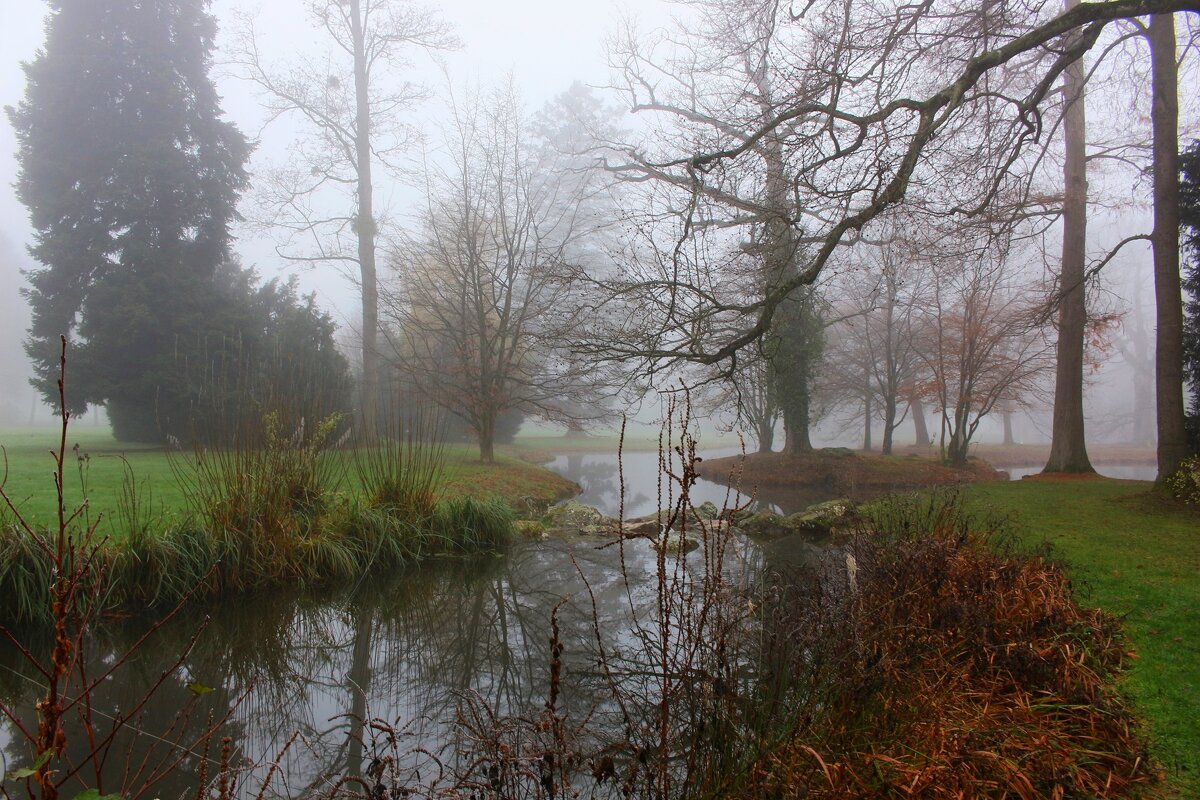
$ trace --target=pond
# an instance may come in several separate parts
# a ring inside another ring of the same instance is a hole
[[[372,758],[361,720],[376,718],[401,732],[398,750],[455,748],[469,735],[449,725],[465,702],[486,715],[536,711],[544,706],[550,684],[552,613],[557,609],[564,678],[560,703],[577,720],[588,714],[599,728],[620,731],[621,725],[604,723],[604,714],[614,713],[610,681],[645,677],[645,613],[655,605],[657,556],[645,541],[630,541],[622,548],[587,539],[573,544],[554,540],[519,544],[508,553],[467,562],[437,561],[339,593],[320,597],[284,592],[242,597],[210,608],[207,622],[198,611],[186,613],[157,630],[136,655],[94,693],[99,718],[128,712],[186,648],[192,635],[203,629],[178,671],[166,679],[133,723],[137,733],[118,741],[110,773],[155,757],[156,737],[187,742],[192,751],[149,796],[176,797],[197,785],[202,769],[213,776],[222,736],[230,736],[234,763],[267,764],[284,748],[274,790],[303,797],[327,789],[333,776],[359,773]],[[28,720],[40,695],[38,678],[11,645],[0,645],[0,696]],[[149,620],[126,619],[104,627],[91,641],[88,673],[96,676],[148,628]],[[742,539],[721,560],[731,581],[746,583],[761,565],[762,551]],[[7,769],[30,764],[31,754],[6,722],[0,740]],[[686,583],[703,562],[698,551],[682,562],[669,560],[667,570]],[[197,742],[210,717],[229,719],[205,751]],[[242,778],[251,797],[266,774],[261,767]],[[67,752],[78,760],[84,739],[75,728]],[[46,651],[49,639],[33,637],[29,647]],[[597,656],[601,647],[608,656],[603,666]]]
[[[363,720],[378,719],[400,733],[398,749],[412,754],[421,749],[452,753],[468,734],[452,724],[464,706],[496,715],[535,712],[544,706],[551,680],[551,616],[557,615],[564,677],[560,702],[577,718],[590,714],[593,725],[614,711],[612,681],[646,680],[645,652],[655,636],[645,628],[646,614],[656,606],[658,556],[642,539],[618,546],[605,539],[522,541],[506,553],[466,561],[436,560],[335,593],[274,592],[242,597],[201,610],[189,609],[155,631],[137,653],[94,693],[98,719],[128,713],[183,653],[180,668],[165,679],[117,745],[107,771],[115,776],[131,764],[154,764],[164,751],[158,738],[187,743],[190,751],[154,789],[154,797],[174,797],[196,786],[200,774],[214,775],[222,737],[229,736],[233,762],[262,766],[281,756],[276,791],[297,796],[321,792],[335,776],[360,772],[373,756]],[[816,556],[823,544],[795,536],[762,548],[738,536],[715,559],[730,584],[749,586],[768,561],[790,569]],[[582,485],[580,500],[614,516],[622,506],[615,455],[572,455],[549,465]],[[43,683],[10,643],[0,642],[0,698],[30,720]],[[658,454],[626,453],[624,460],[626,517],[652,513],[658,506]],[[104,625],[89,642],[88,674],[99,675],[154,624],[134,616]],[[30,764],[33,756],[7,720],[0,728],[0,745],[6,770]],[[669,579],[684,586],[705,568],[707,547],[683,559],[665,561]],[[710,500],[719,507],[749,500],[703,479],[694,487],[693,503]],[[827,497],[796,495],[755,500],[789,512]],[[243,794],[253,795],[267,773],[261,766],[243,776]],[[69,737],[68,755],[79,761],[84,737],[75,729]],[[48,652],[49,638],[31,635],[24,644],[37,651]],[[201,743],[210,719],[227,719],[216,735]],[[655,694],[651,686],[641,693],[649,703]],[[714,457],[737,452],[726,450],[705,454]]]

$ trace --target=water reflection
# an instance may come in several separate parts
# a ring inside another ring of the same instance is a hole
[[[722,483],[700,478],[689,493],[694,506],[709,501],[719,508],[745,505],[752,511],[767,510],[786,515],[802,511],[814,504],[849,495],[824,486],[804,486],[792,488],[739,486],[740,491],[729,488]],[[621,509],[618,474],[618,461],[616,453],[590,453],[560,456],[546,466],[579,484],[583,491],[574,499],[596,508],[608,516],[618,516]],[[659,489],[659,455],[655,452],[626,452],[621,459],[625,488],[624,507],[625,517],[629,518],[652,514],[660,507],[659,493],[664,492],[661,508],[673,506],[673,497],[665,496],[668,487]],[[703,451],[702,458],[712,459],[741,454],[739,447]],[[869,491],[850,492],[850,499],[861,501],[887,493],[889,489],[885,487]]]
[[[333,776],[361,773],[371,754],[364,749],[363,719],[378,718],[405,730],[413,746],[440,747],[453,744],[450,723],[468,691],[500,715],[541,708],[549,682],[551,612],[563,597],[572,599],[558,613],[565,679],[562,705],[580,717],[589,713],[602,721],[608,701],[596,653],[601,646],[619,665],[645,645],[632,621],[655,605],[655,555],[642,540],[618,548],[552,542],[523,544],[504,557],[430,564],[323,598],[291,592],[275,592],[235,599],[210,610],[209,622],[177,674],[171,675],[140,714],[137,729],[187,742],[194,750],[155,792],[155,796],[178,796],[198,783],[203,750],[194,746],[210,718],[230,717],[206,753],[215,760],[221,736],[232,736],[236,760],[266,764],[299,732],[280,764],[289,795],[325,789]],[[185,647],[205,617],[198,611],[182,615],[159,630],[116,679],[105,683],[95,697],[104,714],[127,714]],[[0,650],[0,695],[26,719],[32,719],[39,681],[12,646]],[[91,644],[93,673],[147,629],[148,620],[128,619],[102,630]],[[30,757],[9,721],[0,740],[8,768],[28,764]],[[740,540],[729,560],[729,570],[744,576],[758,567],[759,550]],[[132,734],[120,743],[111,769],[118,773],[125,753],[142,760],[155,740]],[[686,573],[704,562],[692,556],[671,568]],[[215,689],[198,697],[186,687],[193,680]],[[50,641],[31,635],[27,645],[45,653]],[[69,737],[76,748],[83,738],[73,730]],[[623,548],[627,569],[618,568]]]

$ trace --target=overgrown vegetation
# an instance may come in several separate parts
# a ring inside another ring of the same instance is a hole
[[[460,554],[502,548],[512,535],[513,512],[503,499],[462,495],[445,501],[440,497],[444,466],[444,448],[416,433],[354,450],[353,456],[334,447],[342,420],[334,415],[308,428],[302,418],[288,426],[279,412],[269,412],[242,428],[227,447],[197,447],[196,452],[172,454],[169,460],[184,505],[170,515],[154,503],[150,487],[124,461],[111,527],[117,534],[99,543],[94,558],[103,562],[103,585],[95,587],[104,607],[173,605],[186,597],[200,597],[244,591],[284,583],[317,586],[343,582],[442,553]],[[43,599],[54,573],[44,551],[32,546],[28,531],[0,519],[0,601],[13,622],[42,622],[50,611]],[[88,460],[80,462],[80,483],[85,484]],[[363,491],[345,491],[350,476]]]
[[[1131,660],[1121,685],[1145,717],[1153,757],[1182,797],[1200,796],[1200,730],[1194,722],[1200,714],[1200,660],[1197,650],[1200,633],[1195,609],[1200,606],[1200,584],[1196,579],[1200,566],[1200,513],[1153,490],[1150,483],[1101,479],[1028,480],[971,486],[966,495],[972,505],[1003,509],[1019,523],[1012,529],[1024,549],[1050,548],[1055,560],[1066,564],[1081,604],[1100,608],[1120,619],[1130,641]]]

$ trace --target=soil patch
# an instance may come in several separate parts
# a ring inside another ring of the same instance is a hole
[[[821,449],[802,455],[788,455],[781,453],[762,453],[705,460],[696,466],[699,474],[709,480],[737,484],[741,487],[823,487],[839,494],[854,497],[858,492],[875,493],[881,490],[917,488],[1006,479],[1008,474],[996,470],[983,460],[971,459],[964,468],[949,467],[929,458],[915,455],[889,456],[859,453],[844,449]]]

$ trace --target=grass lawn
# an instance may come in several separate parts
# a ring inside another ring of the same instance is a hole
[[[1025,545],[1051,544],[1053,557],[1068,565],[1080,602],[1107,610],[1124,621],[1134,655],[1123,684],[1148,722],[1153,757],[1166,768],[1168,781],[1184,797],[1200,797],[1200,513],[1152,493],[1150,483],[1104,479],[1084,480],[1065,479],[982,484],[970,487],[968,496],[1014,517]]]
[[[86,496],[89,500],[89,514],[103,513],[102,533],[121,536],[117,513],[127,468],[138,485],[143,498],[168,515],[186,512],[186,499],[171,468],[171,458],[187,458],[187,453],[170,454],[162,448],[118,443],[107,429],[76,422],[69,431],[64,480],[68,507],[72,508]],[[549,470],[513,456],[521,448],[502,448],[495,464],[481,463],[474,445],[449,445],[445,451],[445,496],[469,495],[480,498],[497,495],[507,499],[521,511],[529,498],[536,505],[555,501],[578,491],[576,485]],[[30,522],[42,527],[55,523],[56,506],[53,478],[54,462],[49,452],[58,446],[59,429],[47,426],[16,430],[0,430],[0,443],[7,455],[8,473],[4,488]],[[346,468],[342,491],[357,490],[352,454],[348,452],[340,454]]]

